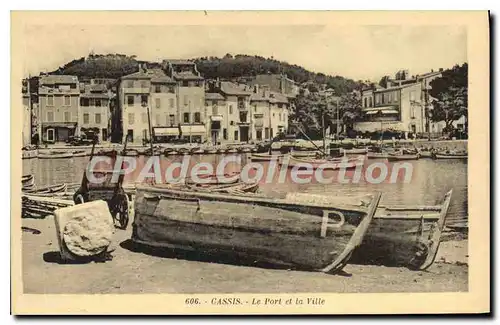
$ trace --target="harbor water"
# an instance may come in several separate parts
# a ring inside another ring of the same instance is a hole
[[[270,195],[282,195],[288,192],[299,192],[339,196],[363,194],[378,191],[382,192],[381,204],[402,205],[433,205],[441,202],[446,192],[452,189],[453,193],[448,216],[455,218],[463,218],[468,216],[467,181],[467,162],[460,160],[442,160],[420,159],[409,162],[414,167],[410,182],[399,181],[394,183],[384,182],[379,184],[375,184],[364,181],[356,183],[349,182],[345,183],[333,182],[326,184],[315,182],[304,184],[298,184],[287,178],[284,183],[276,182],[268,184],[261,182],[260,187],[261,191]],[[45,186],[66,183],[81,183],[83,172],[89,161],[89,157],[74,157],[67,159],[29,159],[23,160],[23,174],[34,174],[37,186]],[[193,155],[191,163],[206,162],[215,164],[222,159],[224,155]],[[183,156],[173,156],[160,158],[167,162],[182,161]],[[249,163],[248,155],[242,153],[241,158],[242,165]],[[137,160],[142,162],[148,157],[138,156]],[[267,168],[268,162],[262,162],[263,167]]]

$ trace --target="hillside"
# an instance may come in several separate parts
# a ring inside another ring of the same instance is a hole
[[[213,57],[204,57],[192,59],[197,65],[199,71],[206,78],[212,78],[231,79],[248,76],[254,76],[258,74],[273,73],[284,73],[289,77],[299,83],[310,81],[319,84],[325,84],[334,89],[339,94],[343,94],[355,88],[358,84],[353,80],[338,76],[331,76],[320,73],[311,72],[300,66],[277,60],[273,58],[265,58],[260,56],[238,55],[233,56],[227,53],[223,58]],[[49,73],[54,74],[64,74],[75,75],[83,80],[93,78],[118,78],[124,75],[136,72],[140,63],[146,63],[150,66],[158,66],[158,63],[140,61],[134,56],[129,56],[121,54],[110,54],[102,55],[90,54],[87,58],[83,57],[72,61]]]

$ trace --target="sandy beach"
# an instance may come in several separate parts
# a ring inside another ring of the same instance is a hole
[[[81,294],[160,293],[232,293],[329,292],[337,293],[350,292],[455,292],[468,290],[467,239],[442,242],[435,264],[426,271],[411,271],[406,268],[347,264],[342,275],[332,275],[319,273],[278,269],[260,265],[236,265],[226,261],[216,260],[195,254],[174,254],[170,252],[160,253],[148,250],[139,250],[130,242],[131,226],[125,231],[117,230],[111,260],[102,263],[74,264],[65,264],[60,261],[53,216],[42,219],[23,219],[22,252],[24,292],[36,294],[51,293]]]

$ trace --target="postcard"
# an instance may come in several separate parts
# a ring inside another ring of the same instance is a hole
[[[11,88],[12,313],[18,315],[68,314],[220,315],[271,314],[379,314],[490,313],[489,108],[489,14],[485,11],[372,11],[347,12],[231,11],[59,12],[16,11],[11,13],[12,63]]]

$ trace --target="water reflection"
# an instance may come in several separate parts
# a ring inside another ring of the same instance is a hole
[[[352,183],[342,184],[335,182],[328,184],[315,183],[303,184],[295,184],[288,176],[284,183],[275,182],[271,184],[260,183],[262,191],[271,195],[283,195],[289,192],[298,191],[312,193],[327,194],[336,196],[345,195],[351,195],[379,191],[383,193],[382,204],[435,204],[441,201],[447,191],[453,188],[453,195],[450,207],[450,215],[457,216],[467,216],[467,163],[459,160],[441,160],[421,159],[417,161],[411,161],[413,168],[413,176],[410,183],[397,182],[393,183],[370,184],[363,180],[356,184]],[[83,171],[90,157],[75,157],[70,159],[35,159],[23,160],[23,174],[34,174],[37,185],[42,186],[63,183],[77,183],[81,182]],[[215,166],[225,157],[221,155],[193,155],[190,160],[189,168],[199,162],[206,162]],[[185,156],[174,156],[170,157],[161,157],[162,170],[174,162],[182,162]],[[240,167],[236,164],[229,164],[224,172],[239,171]],[[138,166],[144,166],[146,157],[136,157]],[[242,165],[250,162],[246,155],[236,155],[240,157]],[[334,176],[336,172],[332,171],[325,171],[323,176],[328,177]],[[262,162],[263,168],[267,168],[268,162]],[[134,175],[126,179],[133,179]]]

